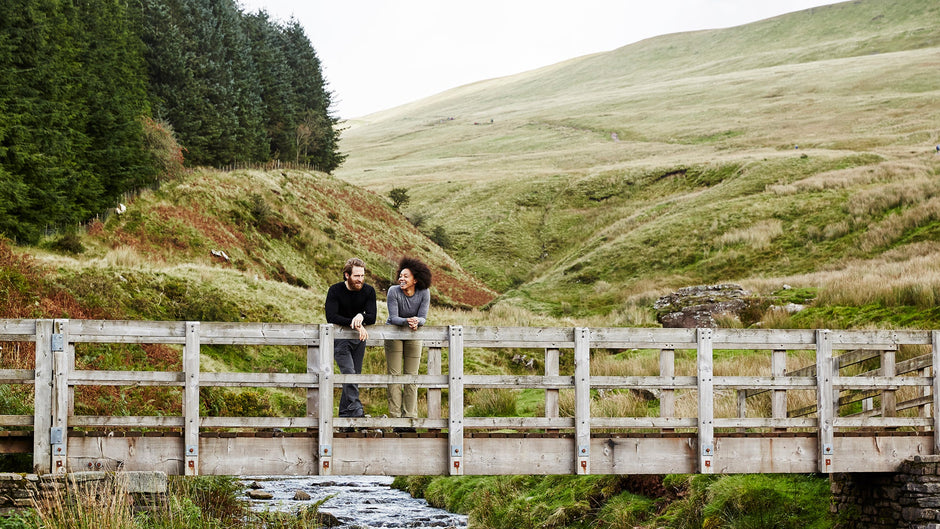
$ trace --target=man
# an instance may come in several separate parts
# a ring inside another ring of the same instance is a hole
[[[361,374],[368,333],[365,326],[375,324],[377,312],[375,288],[365,283],[365,263],[359,258],[351,258],[346,261],[343,271],[344,281],[335,284],[330,287],[326,296],[325,311],[327,322],[333,324],[351,328],[358,331],[358,339],[335,339],[334,344],[334,358],[342,374]],[[359,396],[358,384],[343,384],[339,408],[339,417],[364,417],[364,411]]]

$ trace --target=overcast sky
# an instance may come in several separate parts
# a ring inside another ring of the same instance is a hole
[[[734,26],[837,1],[831,0],[238,0],[245,11],[265,10],[275,19],[285,21],[295,17],[303,26],[322,63],[323,72],[334,95],[334,112],[343,119],[357,117],[403,104],[468,83],[515,74],[592,53],[612,50],[646,38],[677,32]]]

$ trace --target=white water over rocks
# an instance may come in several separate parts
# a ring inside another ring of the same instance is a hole
[[[275,477],[243,477],[246,486],[256,482],[267,492],[274,494],[271,500],[249,500],[253,510],[260,511],[268,510],[284,512],[295,512],[302,508],[311,506],[326,497],[334,496],[320,506],[319,512],[332,514],[341,522],[340,528],[353,529],[392,528],[467,528],[467,517],[429,506],[425,500],[413,498],[409,493],[389,487],[394,478],[382,476],[335,476]],[[310,500],[294,500],[297,490],[310,495]]]

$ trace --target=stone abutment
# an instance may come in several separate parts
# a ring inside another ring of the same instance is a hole
[[[904,462],[895,473],[851,473],[835,474],[831,475],[832,508],[839,521],[836,527],[840,529],[863,527],[871,529],[940,529],[940,455],[915,456]]]

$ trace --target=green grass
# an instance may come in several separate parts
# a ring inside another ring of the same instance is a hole
[[[855,306],[842,306],[812,307],[793,316],[792,320],[795,327],[810,328],[820,328],[819,323],[826,323],[835,328],[858,328],[868,326],[872,326],[880,328],[908,328],[935,329],[940,328],[940,307],[934,307],[926,308],[906,305],[894,306],[877,305]]]
[[[606,527],[624,529],[665,527],[683,529],[706,527],[737,528],[830,528],[828,478],[804,475],[670,475],[666,476],[551,476],[547,477],[507,476],[443,478],[397,478],[392,485],[427,500],[432,505],[469,515],[471,525],[496,528],[525,528],[558,527],[575,528]],[[663,496],[653,500],[647,495],[656,491]]]
[[[673,503],[656,521],[678,529],[706,527],[737,528],[827,528],[832,526],[828,505],[829,480],[821,477],[801,475],[730,475],[718,476],[698,475],[694,476],[668,476],[666,480],[667,486],[684,492],[683,498]]]

